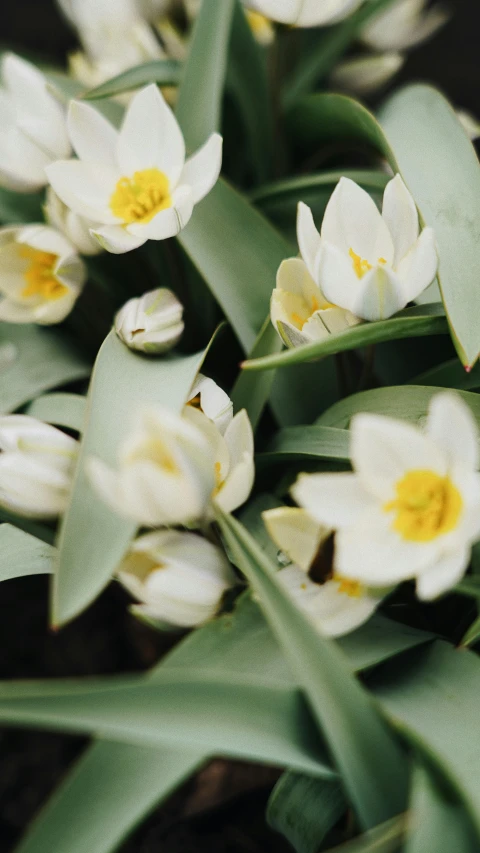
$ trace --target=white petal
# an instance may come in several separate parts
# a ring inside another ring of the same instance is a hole
[[[355,56],[342,61],[334,69],[331,76],[331,86],[360,95],[369,94],[386,85],[389,80],[397,74],[405,62],[405,57],[396,51],[377,55]]]
[[[297,236],[300,252],[311,276],[316,282],[316,261],[321,245],[321,237],[315,225],[312,212],[310,208],[301,201],[298,206],[297,219]]]
[[[125,227],[118,225],[106,225],[102,227],[93,228],[89,231],[93,238],[97,240],[100,247],[109,252],[115,254],[122,254],[135,249],[144,244],[148,238],[141,233],[136,234],[132,234],[126,231]]]
[[[203,199],[210,191],[216,183],[220,174],[222,163],[222,148],[223,142],[222,137],[217,133],[213,133],[205,144],[190,158],[186,162],[179,180],[179,185],[186,185],[192,189],[194,205]]]
[[[408,301],[403,280],[390,268],[381,266],[373,269],[366,273],[359,283],[358,291],[354,302],[352,311],[356,316],[369,321],[377,321],[389,318],[406,306]]]
[[[464,547],[455,552],[446,554],[438,559],[435,564],[419,574],[416,583],[416,590],[418,598],[425,601],[430,601],[451,590],[455,585],[461,581],[468,567],[470,556],[471,547]]]
[[[68,130],[73,147],[78,156],[82,160],[96,164],[103,164],[110,168],[115,168],[116,146],[119,132],[98,111],[88,104],[77,101],[72,101],[69,108],[68,117]]]
[[[321,525],[304,510],[299,508],[285,506],[263,512],[262,517],[269,534],[277,546],[297,565],[304,571],[308,571],[318,551],[320,544],[330,533],[330,529]]]
[[[471,471],[476,471],[480,465],[479,434],[476,422],[470,409],[459,396],[452,392],[443,392],[434,396],[430,404],[426,430],[429,437],[443,449],[447,456],[449,467],[455,465]]]
[[[374,202],[368,193],[351,180],[343,177],[338,184],[326,208],[321,231],[322,240],[334,246],[348,258],[350,249],[374,266],[378,264],[380,258],[384,259],[388,265],[392,264],[394,253],[393,241],[387,226]]]
[[[199,395],[200,399],[200,406],[205,415],[214,422],[222,435],[224,435],[225,431],[231,422],[233,417],[233,403],[225,391],[210,378],[203,375],[199,374],[190,392],[189,398],[189,402]]]
[[[11,323],[15,323],[26,324],[35,322],[35,310],[31,305],[21,304],[6,298],[0,300],[0,321]]]
[[[317,277],[322,284],[323,291],[327,300],[333,304],[348,310],[353,313],[358,303],[361,290],[361,281],[355,274],[351,259],[334,246],[324,242],[319,253]]]
[[[332,529],[338,529],[352,524],[373,501],[363,487],[358,476],[351,473],[339,473],[337,474],[324,474],[300,475],[291,492],[295,501],[320,523]]]
[[[54,190],[64,203],[78,214],[99,223],[106,224],[113,224],[119,221],[110,208],[110,199],[115,189],[118,178],[114,171],[82,161],[69,160],[56,162],[47,167],[45,171]]]
[[[118,163],[123,174],[130,177],[135,172],[155,167],[167,175],[172,189],[176,186],[185,163],[185,143],[177,121],[156,85],[151,83],[135,95],[129,106],[120,132],[118,144]]]
[[[398,276],[402,280],[406,301],[410,302],[417,298],[432,282],[436,275],[438,267],[438,257],[434,230],[428,227],[423,230],[418,240],[400,264],[398,268]]]
[[[395,251],[393,265],[395,269],[412,248],[419,236],[419,226],[418,213],[413,198],[401,178],[398,174],[387,184],[384,194],[382,215],[388,227],[393,240]]]
[[[161,211],[149,222],[145,224],[139,223],[133,223],[125,227],[129,234],[147,239],[161,240],[176,236],[188,223],[191,217],[193,210],[193,196],[190,188],[186,186],[179,186],[174,192],[172,198],[172,207]]]

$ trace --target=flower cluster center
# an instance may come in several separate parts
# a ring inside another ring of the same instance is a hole
[[[26,284],[21,293],[22,298],[40,297],[48,301],[53,301],[62,297],[69,289],[57,279],[54,273],[54,269],[59,257],[55,254],[38,250],[26,245],[20,246],[20,256],[30,262],[23,274]]]
[[[358,581],[335,575],[334,579],[338,584],[338,588],[337,590],[339,594],[344,594],[351,598],[360,598],[363,593],[363,589],[362,584]]]
[[[428,542],[456,528],[463,508],[462,496],[449,477],[443,477],[432,471],[426,470],[411,470],[396,484],[396,498],[384,505],[385,512],[395,512],[393,528],[404,540],[416,542]]]
[[[133,223],[140,223],[145,224],[151,221],[159,212],[172,206],[172,199],[170,195],[170,185],[168,177],[162,172],[156,168],[150,168],[145,170],[135,172],[132,177],[122,177],[117,183],[114,191],[110,199],[110,208],[114,215],[120,219],[126,225]]]
[[[370,271],[373,267],[368,260],[362,258],[361,256],[354,252],[353,248],[350,248],[349,253],[350,257],[352,260],[353,267],[356,274],[359,279],[362,279],[366,273]],[[382,257],[378,259],[378,265],[384,265],[388,263],[385,258]]]

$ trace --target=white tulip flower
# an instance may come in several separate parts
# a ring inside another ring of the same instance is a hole
[[[54,518],[62,513],[66,508],[70,492],[78,449],[78,442],[57,429],[34,418],[23,415],[8,415],[0,417],[0,506],[16,514],[27,517],[41,519]]]
[[[134,606],[133,611],[149,619],[162,622],[165,626],[172,627],[190,628],[204,623],[215,616],[219,609],[225,592],[235,584],[235,575],[223,551],[195,533],[165,530],[144,535],[133,542],[127,555],[119,567],[117,575],[122,584],[141,604]]]
[[[326,299],[362,319],[372,321],[389,318],[419,296],[435,278],[438,264],[434,230],[428,226],[420,233],[418,213],[413,198],[398,174],[386,186],[381,215],[370,195],[350,179],[342,178],[331,197],[326,209],[320,235],[315,226],[311,210],[304,203],[299,204],[297,231],[301,254],[313,278],[321,287]]]
[[[435,395],[431,403],[425,430],[405,422],[378,415],[360,414],[353,417],[351,427],[351,456],[354,473],[302,475],[291,492],[298,504],[319,522],[335,529],[335,567],[340,575],[370,586],[384,587],[414,578],[419,599],[431,600],[448,591],[463,577],[469,563],[472,544],[480,538],[480,476],[477,472],[479,461],[479,433],[471,412],[460,397],[449,391]]]
[[[5,53],[1,61],[2,85],[0,89],[0,185],[17,192],[32,192],[40,189],[48,183],[44,168],[56,160],[70,156],[71,149],[66,127],[64,109],[49,91],[45,76],[32,64],[11,53]]]
[[[218,179],[221,166],[222,137],[216,133],[185,163],[185,144],[179,125],[156,85],[152,84],[139,91],[129,105],[119,132],[90,105],[73,101],[70,106],[68,124],[71,141],[79,159],[57,162],[47,168],[47,175],[55,191],[66,205],[79,215],[99,223],[92,233],[106,250],[115,253],[123,253],[143,245],[148,239],[161,240],[177,235],[189,221],[195,204],[208,194]]]
[[[399,71],[405,62],[405,58],[401,53],[392,51],[380,54],[350,57],[338,64],[333,71],[329,82],[333,88],[363,96],[374,92],[388,83]]]
[[[75,249],[63,235],[49,226],[39,225],[0,228],[0,320],[12,323],[33,323],[48,325],[62,322],[71,311],[81,291],[86,279],[86,268]]]
[[[92,256],[102,252],[102,248],[97,240],[91,236],[90,231],[94,223],[79,216],[68,208],[57,195],[50,185],[47,190],[44,214],[48,224],[63,234],[78,251],[81,255]]]
[[[365,0],[242,0],[246,7],[257,12],[274,21],[299,27],[310,27],[330,25],[338,22],[349,16],[362,4]]]
[[[262,513],[263,519],[271,538],[292,563],[278,572],[278,578],[284,588],[302,610],[308,613],[319,631],[324,634],[336,637],[350,633],[369,619],[383,599],[386,592],[368,588],[356,581],[339,576],[334,572],[334,565],[322,567],[323,577],[316,579],[315,562],[321,552],[321,548],[331,534],[331,530],[318,523],[303,508],[281,507]]]
[[[327,301],[320,288],[312,278],[303,259],[292,258],[282,262],[278,271],[276,285],[271,298],[270,309],[271,321],[285,344],[289,347],[293,347],[325,339],[330,335],[338,333],[360,322],[353,314]]]
[[[189,404],[201,409],[206,416],[213,422],[223,436],[233,417],[233,403],[229,397],[212,379],[200,374],[199,374],[190,392]]]
[[[363,27],[361,35],[362,41],[375,51],[404,51],[417,46],[433,36],[448,20],[450,16],[448,11],[439,4],[427,8],[428,0],[395,0],[384,11],[377,15]]]
[[[184,328],[182,317],[183,313],[183,306],[172,291],[166,288],[161,288],[145,293],[142,297],[130,299],[120,310],[116,315],[114,325],[116,333],[121,340],[131,349],[150,354],[156,354],[165,352],[175,346],[181,338]]]

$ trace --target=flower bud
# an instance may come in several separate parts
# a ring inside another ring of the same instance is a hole
[[[184,325],[182,318],[183,312],[183,306],[173,293],[164,287],[146,293],[142,297],[129,300],[118,312],[115,319],[115,330],[118,336],[129,348],[147,353],[162,353],[175,346],[183,333]]]

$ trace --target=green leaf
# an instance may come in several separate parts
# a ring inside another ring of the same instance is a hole
[[[46,75],[49,82],[49,88],[52,93],[58,100],[66,105],[73,99],[82,98],[86,88],[78,81],[63,72],[50,72]],[[93,106],[111,122],[115,127],[119,127],[122,121],[124,113],[124,109],[121,104],[115,101],[102,98],[91,102]]]
[[[412,384],[419,385],[428,385],[465,390],[480,388],[480,365],[475,365],[470,372],[466,371],[456,357],[417,376],[412,380]]]
[[[266,404],[270,396],[275,374],[266,372],[258,374],[241,370],[233,387],[231,397],[235,412],[245,408],[248,414],[254,430],[258,425]],[[282,350],[283,346],[281,339],[274,329],[268,315],[249,356],[254,359],[265,357]]]
[[[443,388],[415,386],[392,386],[387,388],[381,388],[355,394],[336,404],[324,413],[318,420],[318,424],[343,429],[347,428],[353,415],[359,412],[367,412],[385,415],[418,423],[422,421],[427,414],[430,401],[436,394],[442,392]],[[480,424],[480,396],[474,393],[457,391],[460,397],[467,403],[476,419]]]
[[[271,204],[289,204],[295,206],[302,200],[310,204],[310,198],[314,199],[324,190],[331,194],[342,177],[347,177],[360,185],[365,191],[382,192],[389,180],[389,176],[383,172],[372,170],[358,170],[346,169],[339,171],[329,171],[307,175],[297,176],[261,186],[250,194],[250,200],[263,209]]]
[[[87,404],[87,419],[70,502],[61,525],[59,540],[59,556],[53,590],[53,622],[57,625],[65,623],[83,610],[107,584],[136,530],[136,525],[116,515],[95,492],[86,475],[85,464],[89,457],[96,456],[112,466],[116,466],[118,448],[130,430],[134,416],[140,407],[156,403],[180,413],[205,353],[187,357],[146,358],[131,351],[112,332],[106,339],[98,355],[92,378]]]
[[[12,412],[46,391],[85,378],[89,375],[91,367],[75,350],[61,332],[42,328],[35,325],[21,325],[2,323],[0,329],[0,346],[7,345],[11,348],[12,358],[0,371],[0,413],[4,414]]]
[[[111,853],[146,815],[197,769],[204,759],[201,751],[164,747],[156,749],[147,746],[99,741],[88,748],[30,827],[14,853],[44,853],[55,850],[71,853]]]
[[[33,193],[21,193],[8,190],[4,188],[0,188],[0,222],[5,225],[11,225],[36,222],[43,220],[43,212],[42,208],[43,200],[43,192]]]
[[[190,44],[188,58],[185,64],[178,95],[176,114],[185,137],[187,147],[193,151],[205,143],[210,134],[219,130],[221,125],[220,113],[225,82],[230,34],[234,5],[234,0],[223,0],[220,5],[217,0],[204,0],[194,26]]]
[[[462,639],[459,647],[468,647],[473,645],[477,643],[480,638],[480,615],[474,621]]]
[[[321,780],[287,771],[282,776],[273,790],[268,803],[266,816],[270,826],[284,835],[298,853],[316,853],[327,835],[347,809],[347,803],[340,783],[336,780]]]
[[[180,80],[182,67],[180,62],[173,59],[151,61],[131,68],[83,94],[82,99],[87,100],[93,100],[113,97],[125,92],[129,92],[147,84],[154,83],[165,86],[176,86]]]
[[[347,430],[318,425],[300,426],[287,428],[279,431],[268,446],[266,451],[257,455],[257,461],[263,465],[280,464],[291,461],[306,462],[322,459],[337,459],[343,461],[348,461],[350,457],[349,450],[349,435]]]
[[[442,334],[447,333],[448,328],[442,305],[423,305],[406,309],[390,319],[357,325],[320,341],[285,350],[279,353],[252,360],[245,361],[242,366],[244,370],[265,370],[317,360],[326,356],[391,340]]]
[[[353,840],[325,852],[328,853],[399,853],[401,843],[406,834],[407,820],[403,815],[386,822]]]
[[[312,713],[326,739],[349,797],[364,828],[372,827],[402,810],[404,806],[407,770],[404,756],[365,692],[352,676],[346,661],[332,640],[321,636],[307,618],[286,595],[276,578],[275,569],[255,541],[241,525],[230,516],[218,514],[218,520],[223,536],[260,601],[266,617],[295,673],[297,679],[308,700]]]
[[[29,415],[51,424],[68,428],[80,432],[82,431],[86,412],[86,397],[77,394],[61,393],[44,394],[31,403],[26,412]]]
[[[19,577],[41,574],[47,574],[52,572],[55,549],[37,538],[9,524],[3,523],[0,526],[0,582]]]
[[[409,829],[404,849],[405,853],[424,853],[429,850],[439,853],[475,853],[478,849],[478,840],[474,836],[471,823],[461,804],[449,795],[425,765],[417,764],[414,769],[413,778],[413,786],[410,807]]]
[[[414,85],[406,88],[393,96],[382,108],[380,120],[394,152],[402,175],[416,202],[425,224],[434,228],[439,252],[439,283],[454,343],[462,363],[470,367],[474,365],[480,355],[480,292],[477,273],[480,262],[480,248],[476,223],[480,218],[480,167],[475,150],[451,106],[438,91],[426,85]]]

